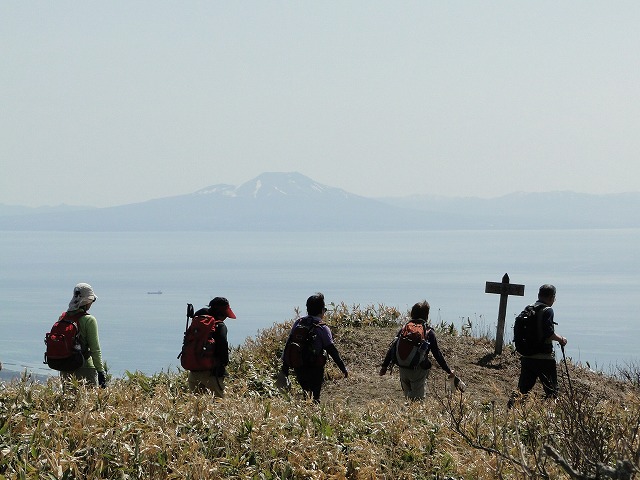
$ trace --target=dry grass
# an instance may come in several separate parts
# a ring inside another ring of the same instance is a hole
[[[517,359],[509,354],[494,358],[490,340],[445,334],[442,327],[438,336],[444,354],[469,386],[465,394],[444,395],[442,371],[435,367],[429,380],[429,399],[420,403],[404,403],[396,375],[378,376],[377,371],[388,344],[396,332],[399,312],[382,306],[361,308],[337,305],[329,317],[339,349],[351,371],[348,380],[331,364],[320,406],[303,398],[295,380],[291,391],[283,394],[275,387],[274,376],[290,323],[274,325],[233,351],[225,399],[189,393],[184,372],[159,373],[150,377],[135,372],[111,382],[107,390],[78,388],[65,394],[55,379],[44,385],[21,380],[0,388],[0,478],[67,479],[120,478],[208,479],[212,478],[409,479],[569,478],[544,450],[545,445],[554,447],[575,469],[586,474],[595,471],[597,462],[614,466],[617,460],[628,459],[639,464],[640,404],[635,386],[572,366],[573,395],[565,395],[552,405],[530,398],[508,412],[505,402],[517,379]]]

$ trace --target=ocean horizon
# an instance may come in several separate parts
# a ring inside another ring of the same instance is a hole
[[[569,339],[565,354],[576,362],[607,371],[638,360],[636,341],[640,333],[634,301],[639,297],[640,229],[616,230],[540,230],[391,232],[246,232],[242,233],[162,232],[69,233],[59,232],[5,232],[0,240],[2,277],[0,281],[0,360],[8,371],[28,370],[41,375],[57,374],[42,364],[45,334],[71,299],[73,287],[80,282],[90,282],[99,298],[90,311],[98,319],[103,356],[113,376],[123,376],[126,370],[148,374],[177,369],[188,303],[201,308],[214,296],[227,296],[238,320],[227,320],[230,343],[235,346],[275,323],[293,319],[297,309],[303,312],[306,297],[321,290],[329,302],[351,306],[386,305],[407,312],[413,303],[426,299],[431,305],[431,323],[453,323],[458,329],[469,320],[476,332],[496,332],[499,296],[484,293],[486,281],[500,282],[506,272],[512,283],[525,285],[525,297],[508,297],[505,340],[510,342],[513,320],[526,304],[535,301],[539,285],[552,282],[558,290],[555,312],[558,332]]]

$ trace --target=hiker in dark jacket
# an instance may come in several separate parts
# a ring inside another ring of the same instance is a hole
[[[188,382],[190,390],[196,392],[209,391],[220,397],[224,397],[224,377],[227,375],[226,368],[229,362],[229,352],[227,334],[227,327],[223,321],[227,318],[237,319],[230,307],[229,301],[223,297],[215,297],[210,302],[208,307],[202,308],[195,312],[194,316],[205,315],[211,316],[218,320],[223,320],[216,329],[215,338],[216,349],[215,351],[218,361],[218,365],[211,371],[189,371],[188,378]]]
[[[537,380],[540,379],[546,397],[555,398],[558,392],[557,371],[555,356],[553,348],[552,341],[557,341],[563,348],[567,343],[567,339],[555,333],[554,324],[554,312],[551,307],[555,303],[556,289],[553,285],[546,284],[539,287],[538,300],[534,305],[538,313],[542,328],[542,337],[544,341],[538,352],[531,355],[521,356],[521,368],[518,386],[520,393],[527,394],[534,386]]]
[[[412,400],[422,400],[425,396],[425,385],[432,365],[426,355],[424,360],[416,366],[412,368],[403,367],[399,366],[399,372],[401,387],[407,399]],[[449,374],[449,378],[455,378],[455,373],[450,368],[447,363],[439,348],[434,330],[429,327],[427,323],[430,307],[428,301],[422,301],[413,306],[411,312],[411,318],[409,322],[422,325],[425,330],[425,337],[428,343],[429,350],[442,369]],[[379,374],[381,376],[385,375],[391,363],[397,363],[396,352],[396,348],[402,328],[391,343],[381,367]]]
[[[302,389],[306,392],[311,395],[314,401],[319,402],[321,390],[324,378],[325,362],[326,358],[324,352],[328,353],[335,362],[346,378],[348,377],[348,371],[334,343],[330,328],[322,322],[323,317],[326,312],[324,297],[323,293],[318,293],[308,298],[306,304],[308,315],[297,320],[294,323],[287,341],[287,345],[291,339],[291,335],[299,324],[314,324],[317,334],[314,340],[314,350],[318,352],[322,357],[318,364],[294,368],[295,375]],[[282,372],[288,376],[290,367],[283,358]]]

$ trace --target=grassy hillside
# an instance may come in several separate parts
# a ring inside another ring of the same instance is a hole
[[[447,396],[444,386],[445,373],[434,365],[429,381],[427,401],[407,404],[400,390],[397,372],[381,377],[377,373],[387,347],[398,327],[400,312],[382,306],[361,308],[337,305],[329,316],[338,347],[351,372],[347,380],[331,362],[320,406],[304,399],[293,377],[291,392],[280,392],[273,383],[279,356],[291,323],[274,325],[232,352],[225,399],[189,393],[184,372],[159,373],[150,377],[134,372],[121,379],[113,379],[106,390],[80,388],[64,393],[56,379],[44,385],[24,380],[0,387],[0,478],[90,479],[95,478],[143,479],[278,478],[342,479],[405,478],[452,479],[527,478],[595,478],[596,472],[606,473],[608,468],[620,478],[633,478],[620,472],[640,463],[640,406],[637,371],[629,370],[621,381],[569,364],[571,390],[563,374],[563,395],[555,402],[544,402],[534,397],[520,401],[514,409],[507,410],[506,401],[517,382],[518,359],[508,351],[495,358],[491,341],[469,335],[472,327],[461,334],[451,325],[437,325],[438,339],[446,358],[467,384],[466,393]]]

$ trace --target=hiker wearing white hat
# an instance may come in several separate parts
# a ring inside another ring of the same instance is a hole
[[[73,295],[68,307],[67,313],[74,316],[78,316],[77,322],[80,342],[84,359],[84,364],[79,368],[72,372],[61,372],[61,376],[65,379],[73,377],[87,381],[90,385],[106,387],[106,376],[101,351],[98,332],[98,327],[96,318],[88,312],[92,305],[97,299],[92,287],[86,283],[79,283],[74,288]]]

